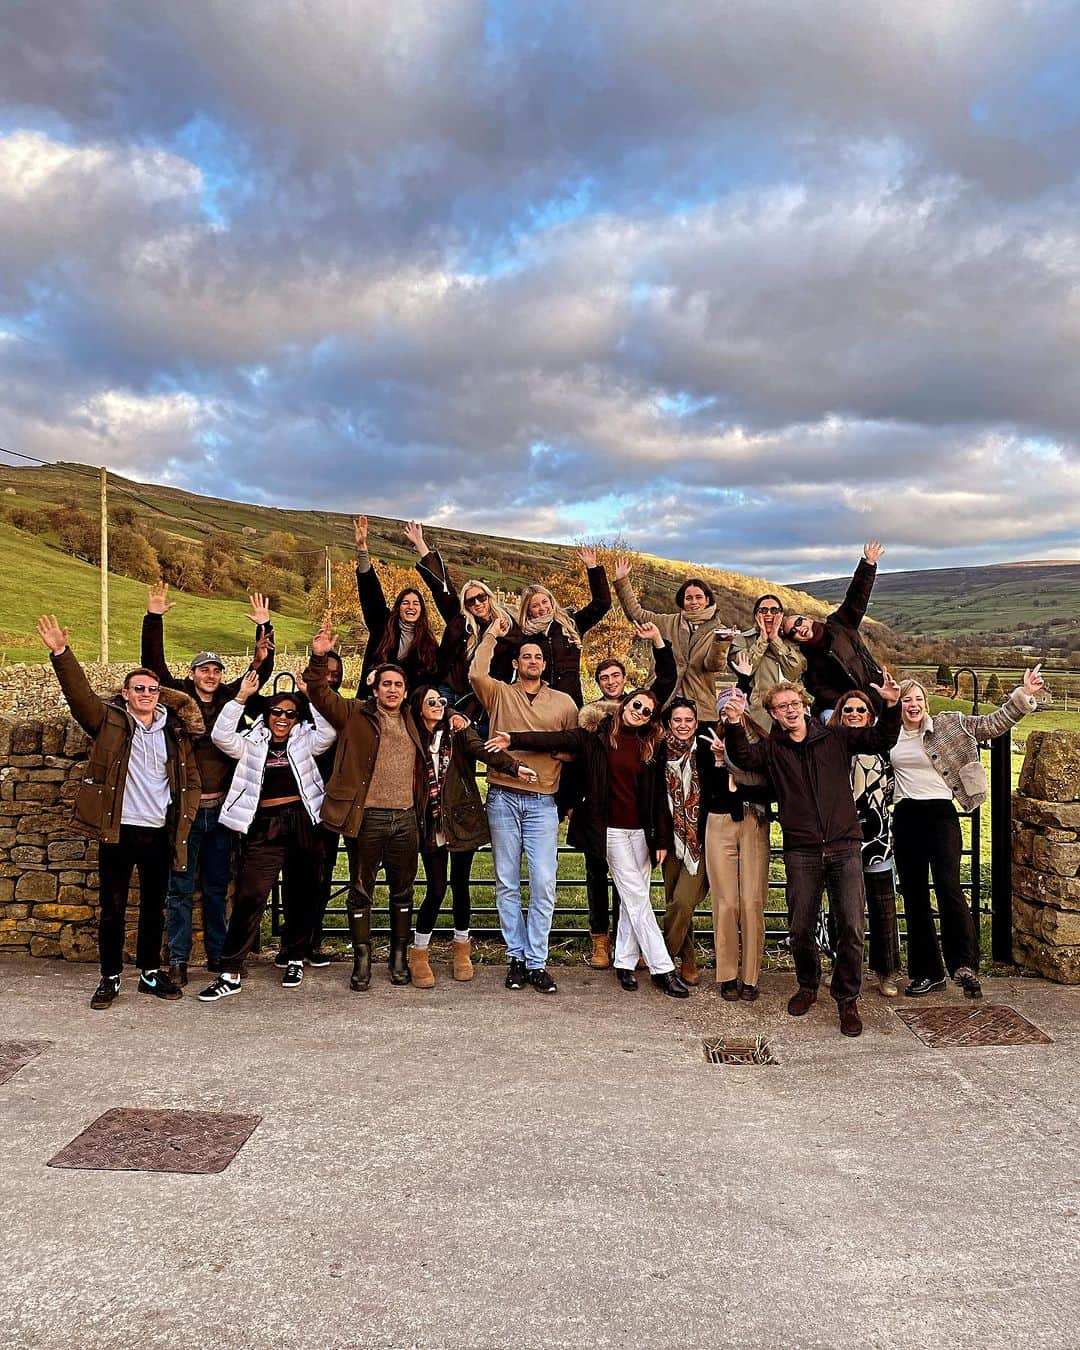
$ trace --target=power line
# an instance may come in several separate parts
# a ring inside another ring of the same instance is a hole
[[[13,450],[0,446],[0,453],[11,455],[44,466],[53,467],[55,462],[46,461],[19,451]]]

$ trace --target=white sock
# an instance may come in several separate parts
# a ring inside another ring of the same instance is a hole
[[[141,973],[144,978],[149,979],[156,977],[159,972],[159,968],[145,969]]]
[[[453,929],[453,941],[458,942],[469,942],[470,930],[461,930]]]
[[[414,935],[413,944],[415,948],[423,950],[429,946],[432,934],[430,932],[426,933],[422,933],[418,931],[414,931]]]
[[[223,970],[222,975],[229,983],[240,984],[240,972],[224,972]]]

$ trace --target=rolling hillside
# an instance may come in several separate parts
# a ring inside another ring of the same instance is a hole
[[[275,530],[295,535],[300,551],[322,555],[326,548],[335,562],[353,558],[351,514],[281,509],[200,496],[174,488],[140,483],[109,475],[109,508],[129,507],[136,519],[180,541],[197,543],[215,533],[229,534],[236,550],[257,570],[263,543]],[[42,611],[54,611],[71,624],[73,645],[90,660],[98,650],[98,569],[62,551],[55,531],[33,534],[0,519],[0,541],[6,565],[0,572],[0,661],[36,660],[39,646],[32,625]],[[563,572],[581,575],[581,562],[570,546],[504,538],[439,528],[427,532],[457,574],[481,575],[491,584],[513,592],[537,577]],[[645,605],[667,610],[680,580],[691,573],[706,577],[715,589],[721,614],[731,623],[749,624],[753,599],[764,590],[775,590],[790,608],[823,615],[827,606],[800,591],[717,569],[639,554],[632,578]],[[99,508],[98,472],[84,465],[60,464],[41,468],[0,467],[0,509],[46,516],[57,507],[71,503],[96,518]],[[242,596],[202,596],[172,592],[177,605],[168,618],[170,652],[210,645],[230,654],[243,651],[250,631]],[[110,653],[114,660],[135,659],[146,584],[114,575],[110,579]],[[416,557],[402,534],[402,521],[371,516],[369,546],[374,557],[411,567]],[[284,594],[275,608],[280,642],[303,645],[310,633],[305,594]]]
[[[1080,561],[1011,562],[989,566],[881,573],[874,588],[872,607],[874,616],[903,635],[937,637],[952,641],[972,640],[990,646],[1030,646],[1040,651],[1053,651],[1063,656],[1080,651]],[[801,589],[833,605],[844,595],[849,577],[805,582]]]

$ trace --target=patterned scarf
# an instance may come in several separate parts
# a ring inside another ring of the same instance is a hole
[[[669,734],[667,738],[668,752],[665,766],[666,788],[673,822],[676,857],[690,875],[696,875],[700,864],[701,851],[698,833],[698,821],[700,805],[700,784],[694,740],[678,741]]]
[[[428,803],[430,838],[435,841],[442,833],[442,825],[441,790],[444,783],[451,754],[451,738],[447,731],[441,728],[435,732],[432,743],[426,758],[428,781]]]

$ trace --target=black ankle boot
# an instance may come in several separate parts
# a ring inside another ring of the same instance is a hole
[[[407,955],[412,923],[411,906],[399,906],[394,907],[390,912],[391,936],[389,959],[389,975],[392,984],[401,985],[409,983],[410,974],[407,962]]]
[[[370,907],[366,906],[351,911],[349,917],[349,929],[354,951],[354,961],[349,987],[354,991],[365,991],[370,987],[371,975]]]

